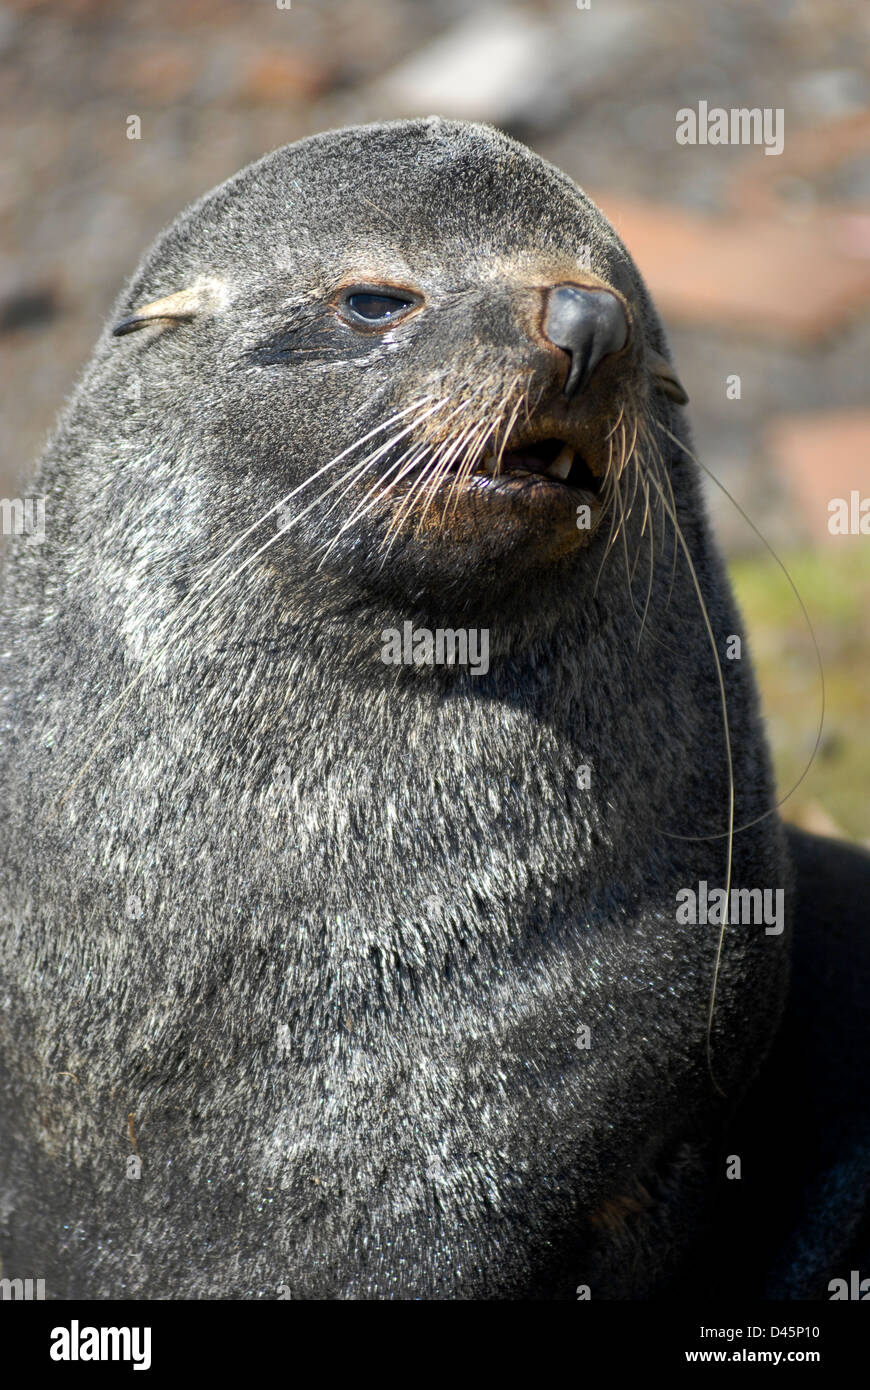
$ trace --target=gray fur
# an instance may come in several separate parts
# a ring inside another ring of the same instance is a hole
[[[31,487],[49,497],[43,545],[12,543],[2,588],[2,857],[0,1251],[6,1276],[45,1277],[51,1297],[568,1297],[579,1283],[596,1297],[646,1297],[664,1284],[703,1225],[721,1121],[753,1079],[775,1030],[785,987],[788,936],[735,925],[727,929],[711,1045],[716,1083],[711,1084],[705,1034],[718,931],[675,923],[675,892],[701,880],[722,884],[726,839],[676,839],[725,829],[728,796],[717,673],[686,562],[678,555],[669,602],[672,533],[654,570],[647,624],[633,608],[621,543],[602,565],[608,528],[565,559],[537,568],[524,554],[428,547],[406,535],[381,568],[379,522],[351,526],[321,569],[322,544],[350,512],[319,506],[235,580],[259,535],[221,563],[207,590],[229,582],[193,624],[148,668],[84,774],[79,773],[107,730],[105,711],[159,644],[162,626],[205,569],[286,492],[431,385],[487,372],[505,381],[532,350],[512,321],[501,267],[572,256],[585,242],[595,271],[630,299],[640,341],[668,353],[659,320],[628,254],[592,203],[562,174],[500,133],[480,126],[419,121],[338,131],[274,152],[196,203],[162,234],[119,299]],[[411,277],[432,295],[432,309],[391,344],[350,356],[317,348],[326,294],[346,273]],[[748,657],[723,663],[734,755],[737,824],[762,815],[773,803],[768,761]],[[379,661],[381,631],[407,621],[491,628],[490,672],[393,668]],[[664,457],[721,656],[727,635],[742,631],[706,521],[694,467],[675,447]],[[735,886],[789,887],[782,830],[775,814],[734,838]],[[208,277],[223,286],[207,310],[187,322],[113,338],[111,325],[147,303]],[[627,555],[640,554],[633,601],[642,610],[649,574],[640,507],[627,525]],[[648,426],[659,420],[689,443],[682,410],[659,393],[643,396]],[[636,1196],[625,1222],[601,1223],[604,1204]],[[591,1027],[591,1048],[576,1047],[578,1026]],[[581,790],[575,772],[591,766],[592,786]],[[263,351],[287,335],[281,361]],[[137,1148],[139,1180],[125,1176]]]

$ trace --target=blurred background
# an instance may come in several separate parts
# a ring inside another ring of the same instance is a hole
[[[0,4],[0,381],[0,496],[21,495],[25,476],[124,281],[155,234],[187,203],[271,148],[328,127],[395,116],[440,114],[486,120],[504,128],[565,169],[598,201],[628,246],[659,305],[688,394],[699,454],[787,565],[810,614],[824,662],[828,707],[820,752],[784,812],[805,827],[870,842],[870,536],[829,534],[828,502],[870,495],[870,7],[844,0],[588,0],[519,0],[494,4],[455,0],[9,0]],[[747,621],[783,794],[796,782],[813,752],[821,706],[817,661],[799,606],[779,566],[732,503],[709,485],[710,506]],[[784,109],[784,152],[766,156],[763,146],[679,145],[675,112],[699,104]],[[128,139],[131,115],[141,120],[140,139]]]

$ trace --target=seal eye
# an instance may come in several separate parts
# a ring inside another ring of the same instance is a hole
[[[417,301],[402,294],[360,289],[351,289],[342,297],[341,306],[345,319],[352,325],[371,327],[384,327],[396,321],[414,307]]]

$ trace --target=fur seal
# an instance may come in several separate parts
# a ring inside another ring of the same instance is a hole
[[[656,312],[632,259],[598,209],[565,175],[495,129],[434,119],[338,130],[274,152],[198,201],[159,238],[124,291],[41,461],[33,487],[48,498],[46,541],[12,543],[2,586],[2,937],[0,1247],[7,1277],[43,1276],[51,1298],[574,1298],[650,1298],[678,1287],[716,1221],[729,1125],[760,1078],[784,1016],[795,895],[793,855],[778,815],[750,663],[724,655],[741,624],[705,517],[679,381]],[[777,927],[725,908],[758,891],[785,895]],[[678,905],[716,890],[721,913],[693,923]]]

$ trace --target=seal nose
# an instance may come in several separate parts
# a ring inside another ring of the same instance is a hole
[[[585,386],[603,358],[622,349],[628,340],[628,325],[624,309],[615,295],[606,290],[588,289],[566,283],[550,290],[543,330],[551,342],[568,353],[570,358],[569,372],[563,388],[564,395],[571,397]]]

